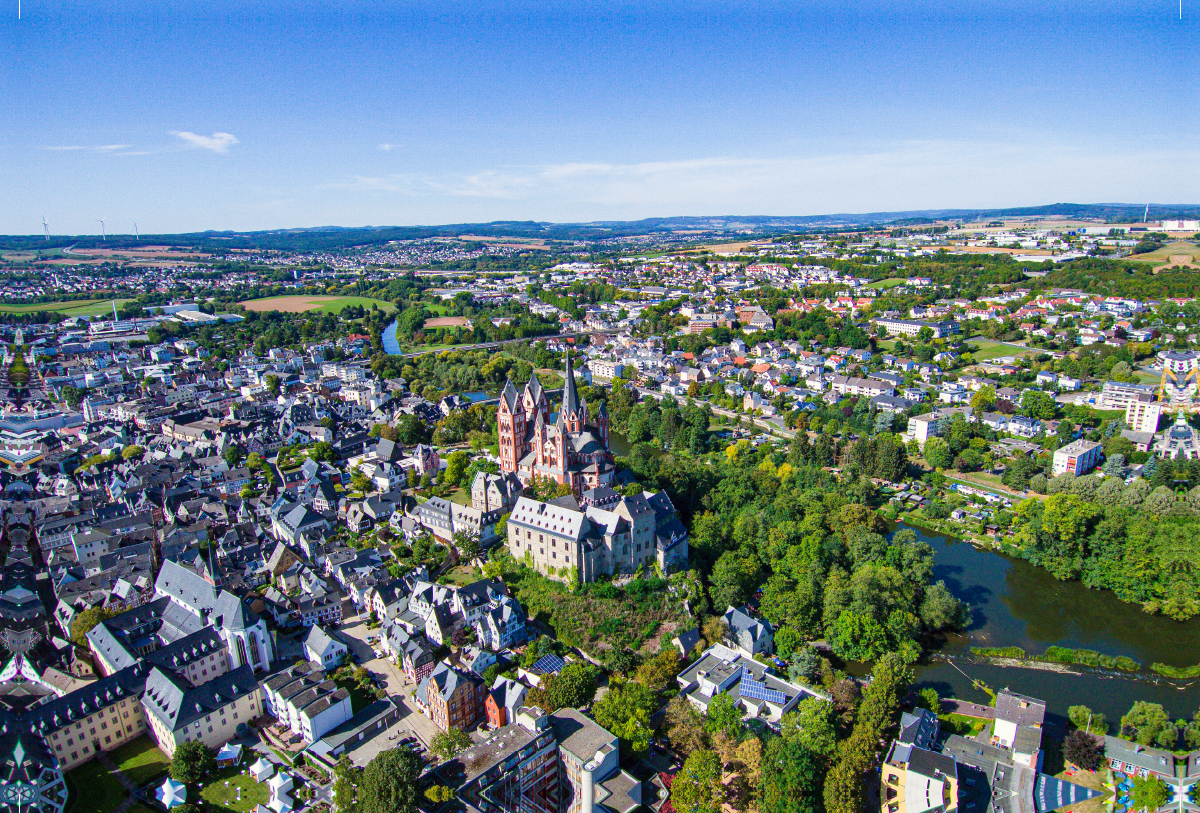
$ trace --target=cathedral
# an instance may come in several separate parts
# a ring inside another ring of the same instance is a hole
[[[517,474],[523,485],[528,485],[536,478],[553,480],[558,483],[570,485],[577,495],[589,489],[612,485],[615,473],[615,461],[609,447],[609,419],[603,402],[597,410],[593,421],[586,402],[580,399],[576,387],[569,353],[566,362],[563,398],[557,418],[552,421],[548,399],[535,373],[520,394],[511,381],[507,381],[501,396],[497,414],[501,472]]]

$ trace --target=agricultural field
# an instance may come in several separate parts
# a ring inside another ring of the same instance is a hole
[[[240,303],[248,310],[258,312],[279,311],[289,313],[302,313],[316,310],[328,313],[339,314],[345,307],[357,305],[369,310],[374,305],[387,312],[391,312],[397,310],[392,303],[368,297],[352,296],[307,295],[291,295],[244,301]]]
[[[0,304],[0,313],[31,313],[47,311],[53,311],[71,317],[90,317],[111,315],[114,300],[106,299],[94,299],[57,302],[45,302],[22,304]],[[115,300],[118,309],[130,299],[119,298]]]
[[[1200,244],[1194,241],[1182,240],[1176,240],[1152,252],[1133,255],[1128,258],[1135,261],[1151,263],[1155,265],[1200,265]]]

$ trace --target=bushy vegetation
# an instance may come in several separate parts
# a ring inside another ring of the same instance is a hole
[[[1194,489],[1182,498],[1165,486],[1150,490],[1148,485],[1095,489],[1090,498],[1074,492],[1060,491],[1043,500],[1029,498],[1013,508],[1017,530],[1014,541],[1025,558],[1045,568],[1057,578],[1079,580],[1090,587],[1110,588],[1123,600],[1141,603],[1148,612],[1160,613],[1181,621],[1200,613],[1200,574],[1191,565],[1200,555],[1200,489]],[[1118,478],[1107,478],[1119,484]]]

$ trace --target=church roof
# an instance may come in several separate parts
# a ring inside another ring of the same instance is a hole
[[[531,373],[531,377],[526,387],[527,390],[535,401],[542,397],[544,392],[541,384],[535,373]]]
[[[501,401],[505,403],[508,407],[510,412],[515,412],[518,398],[518,394],[516,389],[511,380],[506,378],[505,385],[501,394]]]
[[[569,350],[566,356],[564,393],[562,407],[559,414],[565,413],[569,415],[575,415],[579,413],[580,405],[580,400],[576,388]]]

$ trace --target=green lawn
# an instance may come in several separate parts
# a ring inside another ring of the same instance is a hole
[[[988,340],[969,339],[967,345],[979,347],[978,351],[971,351],[975,362],[986,361],[1007,356],[1020,357],[1033,351]]]
[[[119,768],[137,784],[142,787],[149,781],[166,773],[170,763],[168,757],[158,748],[149,736],[142,736],[122,746],[111,753],[112,758]]]
[[[471,495],[469,490],[464,488],[456,488],[451,494],[449,498],[451,502],[462,505],[467,506],[471,505]]]
[[[870,283],[867,287],[885,290],[905,284],[907,284],[908,280],[904,278],[888,278],[881,280]]]
[[[115,776],[109,773],[99,760],[94,759],[68,772],[66,778],[70,793],[68,804],[66,809],[67,813],[111,813],[127,797],[124,789]]]
[[[244,768],[224,768],[216,774],[216,779],[201,791],[200,796],[211,805],[219,810],[233,811],[237,813],[247,813],[260,804],[266,804],[270,793],[266,784],[257,782],[250,776],[242,772]],[[237,790],[241,789],[241,799],[237,798]]]
[[[939,715],[943,730],[946,730],[964,737],[971,737],[983,731],[988,724],[987,720],[952,713]]]
[[[0,304],[0,313],[29,313],[51,311],[74,317],[93,316],[111,314],[113,300],[105,299],[101,300],[83,300],[21,304]],[[119,298],[115,299],[118,309],[129,299]]]
[[[468,585],[480,580],[484,577],[476,568],[465,565],[460,565],[449,570],[438,579],[439,583],[460,586]]]

